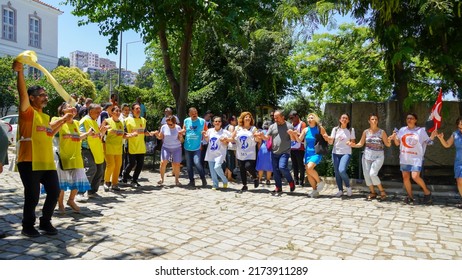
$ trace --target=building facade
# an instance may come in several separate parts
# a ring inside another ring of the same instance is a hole
[[[11,56],[15,57],[25,50],[34,50],[37,54],[39,63],[49,70],[56,68],[58,61],[58,18],[63,12],[58,9],[39,0],[0,0],[0,7],[2,15],[1,22],[0,51],[0,56]]]
[[[116,62],[110,60],[106,58],[100,58],[98,54],[76,50],[76,51],[70,53],[69,57],[70,61],[70,67],[76,67],[84,71],[87,69],[108,70],[116,68]]]

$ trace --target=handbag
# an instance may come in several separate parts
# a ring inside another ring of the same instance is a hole
[[[63,168],[62,160],[61,159],[60,155],[58,151],[56,151],[56,154],[58,158],[58,161],[60,169],[64,171],[67,170],[72,170],[76,168]]]
[[[269,136],[268,140],[266,140],[266,144],[267,150],[271,151],[272,149],[272,136]]]
[[[319,133],[315,135],[315,140],[316,138],[314,149],[315,149],[315,153],[319,155],[327,155],[328,153],[328,143],[323,137],[320,133]],[[319,132],[321,131],[319,127],[318,128]]]

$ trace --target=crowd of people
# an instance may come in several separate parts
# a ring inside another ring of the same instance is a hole
[[[19,95],[19,116],[20,120],[17,165],[24,188],[24,204],[22,226],[22,234],[31,237],[41,236],[35,227],[36,219],[35,212],[42,186],[46,195],[38,228],[46,234],[55,235],[58,231],[50,222],[57,205],[60,213],[66,213],[66,204],[76,213],[81,212],[77,203],[96,197],[102,184],[104,191],[121,191],[120,184],[130,184],[135,187],[140,186],[138,180],[143,167],[146,150],[145,136],[154,136],[162,142],[160,157],[160,180],[156,183],[163,187],[167,166],[171,162],[175,185],[180,186],[180,170],[184,155],[189,180],[187,186],[191,188],[203,188],[208,186],[206,174],[212,178],[211,188],[215,190],[228,187],[229,182],[236,182],[238,172],[242,186],[238,192],[249,191],[248,178],[255,189],[264,183],[269,186],[274,179],[273,195],[281,195],[285,181],[291,193],[306,183],[312,187],[310,197],[318,198],[325,185],[315,168],[327,154],[324,145],[332,145],[332,158],[337,188],[336,197],[351,196],[352,192],[347,171],[353,149],[365,146],[362,162],[364,177],[370,192],[366,199],[387,200],[387,195],[378,175],[384,161],[384,149],[394,144],[400,147],[400,167],[407,196],[405,203],[416,203],[412,191],[411,178],[424,192],[423,203],[432,204],[432,195],[421,176],[425,149],[437,137],[444,147],[456,146],[457,153],[454,168],[458,188],[462,195],[462,119],[458,119],[456,131],[446,141],[443,134],[435,130],[429,136],[424,128],[416,126],[417,116],[411,113],[406,116],[407,125],[389,135],[378,127],[379,120],[377,115],[371,114],[368,120],[370,127],[363,131],[360,141],[356,141],[355,130],[351,127],[350,116],[346,113],[341,115],[336,126],[328,133],[315,113],[308,114],[306,124],[296,111],[291,111],[287,122],[282,110],[273,111],[270,119],[257,125],[251,112],[243,112],[238,116],[214,116],[209,110],[204,117],[199,117],[197,108],[191,107],[182,126],[171,108],[166,108],[164,117],[156,131],[148,131],[145,118],[146,110],[140,99],[131,105],[123,104],[119,106],[113,95],[107,103],[96,104],[88,98],[75,107],[65,102],[58,108],[58,116],[51,118],[42,111],[48,101],[48,96],[44,88],[35,85],[26,89],[22,64],[14,61],[13,68],[17,73],[17,84]],[[199,174],[200,184],[196,185],[194,171]],[[70,192],[65,206],[64,199],[66,191]]]

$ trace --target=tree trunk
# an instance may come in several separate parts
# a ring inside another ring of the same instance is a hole
[[[408,97],[409,93],[408,84],[408,76],[404,67],[403,63],[400,61],[393,65],[394,71],[395,90],[397,94],[398,104],[398,113],[401,118],[403,118],[404,110],[403,109],[404,100]]]
[[[168,81],[171,88],[172,94],[175,100],[177,105],[179,101],[180,95],[180,86],[174,74],[171,62],[169,51],[169,47],[167,38],[166,33],[166,26],[162,26],[158,34],[159,38],[160,46],[162,53],[163,63],[166,76]],[[177,114],[178,112],[178,104],[177,106]]]
[[[179,97],[177,101],[177,112],[181,122],[182,122],[186,116],[187,108],[187,104],[189,88],[189,66],[193,32],[194,18],[193,12],[189,9],[185,8],[186,12],[186,16],[184,30],[184,36],[180,52],[180,92]]]

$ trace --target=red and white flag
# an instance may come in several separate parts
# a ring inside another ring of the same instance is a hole
[[[436,130],[441,127],[441,123],[442,119],[441,115],[442,101],[442,89],[441,87],[437,98],[435,103],[432,108],[431,111],[430,115],[427,121],[426,127],[429,133],[433,132],[432,131]]]

